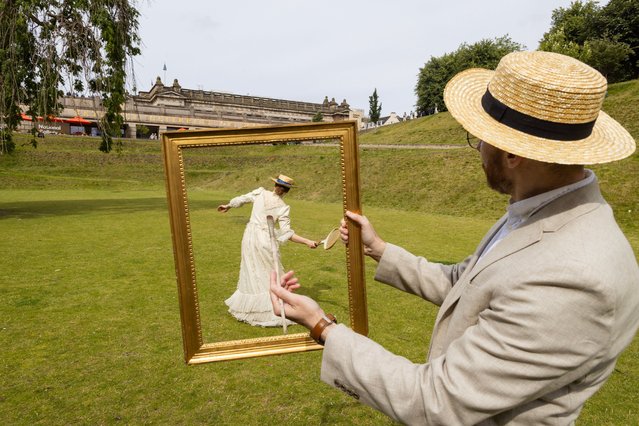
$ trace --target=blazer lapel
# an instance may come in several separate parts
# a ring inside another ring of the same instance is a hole
[[[460,298],[469,282],[478,274],[487,267],[500,260],[539,241],[544,232],[553,232],[560,228],[573,219],[584,214],[605,203],[599,191],[598,184],[595,182],[565,195],[545,206],[533,215],[523,226],[512,231],[496,245],[478,263],[478,258],[485,248],[507,219],[507,215],[503,216],[491,229],[485,236],[475,252],[473,258],[460,278],[442,304],[436,320],[436,327],[439,322],[456,303]]]
[[[487,267],[496,262],[537,242],[541,239],[543,232],[540,222],[535,222],[512,231],[504,238],[488,253],[481,259],[469,273],[467,281],[472,280],[478,274]]]
[[[436,325],[447,311],[450,308],[454,305],[461,295],[469,279],[469,274],[471,274],[477,264],[477,260],[488,244],[505,223],[507,219],[507,215],[505,215],[497,221],[483,238],[474,253],[473,256],[459,280],[452,288],[450,292],[445,299],[440,308],[436,320]]]
[[[540,241],[544,233],[555,232],[571,220],[605,204],[596,182],[572,192],[548,204],[533,215],[523,226],[512,231],[496,245],[478,262],[479,256],[507,219],[506,215],[499,220],[484,237],[474,254],[466,269],[443,302],[438,313],[434,327],[429,350],[429,359],[434,356],[439,356],[450,342],[445,338],[450,316],[471,280],[484,269],[498,261],[507,257],[512,254]]]
[[[452,309],[461,296],[469,280],[468,276],[474,268],[480,255],[496,233],[498,232],[506,221],[508,215],[505,215],[497,221],[483,238],[473,255],[465,270],[462,274],[458,281],[452,288],[447,296],[444,300],[438,312],[433,329],[432,337],[430,341],[429,350],[429,358],[435,351],[439,352],[441,347],[434,348],[434,342],[441,342],[440,335],[445,332],[447,322],[444,319]]]

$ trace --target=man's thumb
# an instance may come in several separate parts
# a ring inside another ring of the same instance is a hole
[[[346,216],[350,219],[359,224],[362,225],[364,220],[365,220],[365,217],[356,213],[354,213],[350,211],[346,211]]]

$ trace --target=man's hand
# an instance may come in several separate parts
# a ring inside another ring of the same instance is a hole
[[[274,313],[278,317],[281,313],[279,299],[283,300],[285,305],[285,313],[286,317],[310,329],[315,326],[320,319],[324,316],[324,312],[314,300],[306,296],[293,293],[300,285],[292,270],[286,273],[281,277],[281,283],[277,283],[276,271],[272,271],[270,283],[271,297]]]
[[[220,205],[217,207],[217,211],[222,213],[226,213],[230,208],[231,207],[227,204],[225,205]]]
[[[364,246],[364,254],[378,261],[379,261],[385,249],[386,243],[378,236],[369,220],[364,216],[348,211],[346,211],[346,216],[361,227],[362,242]],[[341,238],[344,243],[348,245],[348,230],[346,221],[342,218],[340,229]]]

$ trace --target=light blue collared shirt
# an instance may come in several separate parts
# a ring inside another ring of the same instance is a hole
[[[507,210],[507,220],[486,246],[479,258],[477,263],[499,243],[504,238],[513,230],[518,228],[530,218],[535,213],[551,202],[562,196],[585,186],[595,181],[596,177],[594,173],[590,169],[585,169],[585,178],[575,183],[568,185],[510,204]]]

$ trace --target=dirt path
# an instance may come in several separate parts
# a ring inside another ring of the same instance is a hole
[[[451,149],[464,148],[466,145],[389,145],[367,144],[361,144],[360,147],[370,149]]]
[[[360,144],[359,147],[366,149],[428,149],[435,150],[452,149],[465,148],[467,145],[400,145],[378,144]],[[317,143],[319,144],[311,143],[304,143],[301,145],[310,146],[323,147],[330,146],[335,147],[339,145],[332,143]]]

